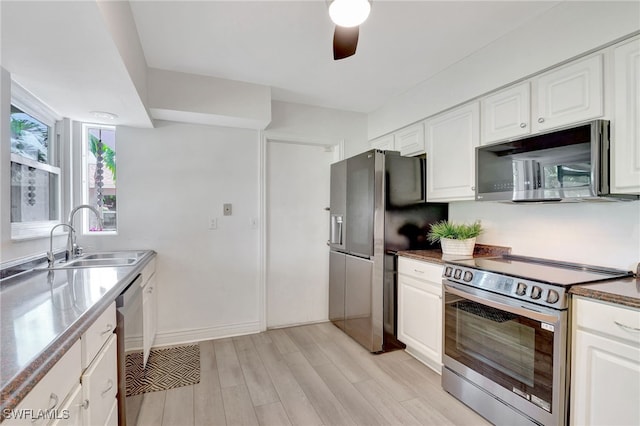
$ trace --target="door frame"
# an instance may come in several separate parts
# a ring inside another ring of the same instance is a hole
[[[300,145],[323,146],[328,150],[336,152],[337,156],[336,161],[344,159],[344,147],[345,143],[344,139],[317,138],[263,130],[260,133],[260,142],[259,199],[259,205],[261,221],[259,240],[259,275],[258,291],[259,323],[260,331],[265,331],[267,328],[267,301],[266,297],[268,253],[267,246],[267,221],[268,217],[267,206],[267,147],[270,142],[285,143]]]

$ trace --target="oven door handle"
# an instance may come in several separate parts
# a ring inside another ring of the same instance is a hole
[[[511,313],[550,324],[557,324],[560,319],[558,315],[546,314],[540,311],[522,306],[516,306],[510,303],[502,303],[499,299],[509,300],[503,297],[489,293],[483,291],[483,297],[479,296],[475,293],[451,284],[449,283],[443,283],[444,290],[448,292],[480,304],[488,306]]]

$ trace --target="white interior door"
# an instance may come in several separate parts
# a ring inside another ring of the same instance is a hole
[[[330,180],[330,164],[335,161],[336,150],[328,150],[323,146],[285,142],[268,141],[266,148],[266,311],[267,328],[327,320],[328,314],[329,250],[326,244],[329,234],[329,212],[324,209],[329,206]]]

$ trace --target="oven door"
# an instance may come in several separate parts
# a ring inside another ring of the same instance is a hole
[[[567,315],[566,311],[558,311],[445,280],[443,284],[444,295],[443,302],[444,331],[443,336],[443,364],[458,375],[537,421],[547,425],[564,423],[566,395],[565,388]]]

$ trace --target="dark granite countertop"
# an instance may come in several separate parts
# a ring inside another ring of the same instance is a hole
[[[640,309],[640,278],[627,278],[597,283],[574,286],[570,289],[569,294],[574,295],[581,296],[607,302],[614,303],[633,308]]]
[[[398,251],[396,255],[423,261],[440,264],[444,264],[448,260],[466,258],[470,257],[456,256],[449,259],[444,255],[440,249],[434,249],[432,250],[414,250]],[[499,246],[480,244],[476,244],[474,248],[474,252],[472,257],[482,257],[499,256],[503,254],[511,254],[511,248]]]
[[[0,285],[0,422],[5,411],[14,408],[106,309],[157,253],[147,250],[145,254],[134,266],[43,270],[34,270],[3,280]]]

